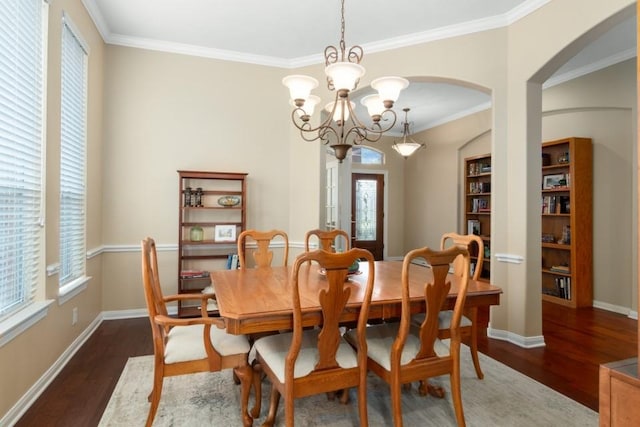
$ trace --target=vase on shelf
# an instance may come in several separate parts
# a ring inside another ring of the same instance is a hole
[[[190,240],[196,242],[203,241],[204,235],[204,231],[202,227],[200,226],[192,226],[190,230]]]

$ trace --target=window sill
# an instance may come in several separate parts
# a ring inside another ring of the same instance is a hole
[[[11,315],[6,319],[0,321],[0,348],[35,324],[46,316],[48,312],[48,308],[53,302],[53,300],[47,300],[33,303],[19,311]]]
[[[89,276],[83,276],[61,287],[60,286],[58,297],[58,304],[62,305],[74,297],[87,288],[87,283],[93,278]]]

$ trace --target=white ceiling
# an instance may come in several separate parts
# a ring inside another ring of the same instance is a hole
[[[163,0],[82,0],[107,43],[287,68],[313,64],[322,65],[324,48],[328,45],[337,46],[340,38],[340,0]],[[361,44],[365,53],[362,65],[366,66],[367,53],[385,50],[509,25],[542,6],[551,0],[394,0],[345,0],[345,40],[347,47]],[[402,94],[394,109],[411,108],[409,115],[413,133],[489,107],[491,96],[468,88],[440,83],[412,83]],[[636,56],[636,16],[628,19],[595,41],[563,66],[547,81],[547,85],[556,84]],[[363,88],[357,96],[365,96],[369,88]],[[402,118],[401,113],[397,123],[398,134]]]

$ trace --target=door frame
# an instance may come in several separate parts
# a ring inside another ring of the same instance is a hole
[[[388,194],[389,182],[389,174],[388,170],[380,169],[370,169],[360,167],[356,168],[351,168],[347,171],[348,168],[341,169],[341,171],[349,174],[347,176],[343,176],[340,182],[349,184],[347,185],[341,185],[342,193],[341,203],[342,207],[341,224],[348,224],[348,232],[351,237],[351,220],[352,216],[351,207],[351,184],[353,174],[376,174],[383,175],[384,184],[383,189],[383,195],[384,199],[383,208],[384,212],[383,219],[383,259],[388,260],[388,216],[389,208],[388,204],[389,198]]]

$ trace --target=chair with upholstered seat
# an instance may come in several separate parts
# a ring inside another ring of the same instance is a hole
[[[271,267],[273,260],[273,253],[269,248],[271,244],[274,240],[282,240],[284,244],[282,265],[287,266],[288,262],[289,242],[287,233],[283,231],[279,230],[262,231],[256,230],[245,230],[238,235],[237,246],[240,268],[246,268],[247,264],[247,259],[246,254],[250,252],[246,248],[247,243],[253,241],[257,246],[257,250],[251,251],[255,265],[257,268],[265,267]]]
[[[480,236],[472,234],[466,235],[462,235],[455,233],[445,233],[441,239],[441,249],[444,249],[451,244],[467,248],[470,253],[476,255],[476,261],[472,276],[472,280],[478,280],[482,272],[484,257],[484,242]],[[478,347],[478,327],[477,323],[478,307],[471,307],[465,308],[461,322],[461,335],[464,337],[469,336],[469,346],[477,377],[482,380],[484,376],[480,366],[477,347]],[[440,313],[440,338],[444,339],[448,338],[449,325],[451,316],[451,311],[447,310]],[[464,268],[461,260],[454,261],[454,274],[458,276],[462,274],[461,269]]]
[[[472,254],[476,255],[475,267],[473,273],[473,280],[478,280],[481,274],[484,260],[484,243],[480,236],[471,234],[467,235],[463,235],[451,232],[443,235],[441,239],[441,250],[453,245],[465,248]],[[477,346],[478,336],[478,327],[477,323],[478,307],[470,307],[464,309],[462,318],[460,331],[463,338],[467,338],[469,343],[469,347],[477,377],[480,379],[484,378],[480,365]],[[439,313],[439,339],[445,339],[449,338],[449,327],[452,314],[451,310],[445,310]],[[462,276],[463,263],[462,259],[458,259],[453,264],[453,275]],[[424,314],[419,314],[414,316],[413,321],[419,324],[424,320]],[[426,390],[422,387],[422,392],[426,394]]]
[[[469,280],[469,255],[466,249],[456,246],[442,251],[434,251],[428,248],[416,249],[408,253],[404,258],[402,272],[402,304],[400,321],[368,326],[366,333],[369,370],[381,377],[390,387],[394,425],[398,427],[402,426],[402,406],[401,395],[402,385],[417,380],[448,374],[450,378],[451,392],[456,419],[459,426],[465,425],[460,386],[460,324]],[[430,266],[434,279],[425,282],[419,294],[423,299],[427,310],[425,320],[419,327],[411,321],[411,305],[409,289],[411,270],[424,267],[412,266],[412,262],[419,258],[424,259]],[[438,338],[438,315],[443,304],[448,297],[451,287],[451,282],[448,273],[451,265],[460,255],[466,271],[459,277],[454,277],[457,295],[450,325],[450,344],[448,349]],[[350,330],[344,338],[353,343],[355,338]]]
[[[260,383],[252,374],[252,369],[248,363],[249,342],[246,337],[228,334],[225,329],[225,320],[219,317],[209,317],[206,310],[207,302],[214,295],[197,293],[163,296],[160,284],[155,242],[150,238],[145,238],[142,242],[142,273],[145,298],[152,330],[154,353],[154,371],[153,388],[149,396],[150,407],[146,423],[147,427],[152,425],[161,397],[163,382],[165,377],[203,372],[213,372],[231,368],[241,380],[241,414],[244,425],[250,425],[252,421],[247,412],[248,402],[252,379],[256,394],[256,405],[252,411],[252,416],[256,417],[259,412],[260,392]],[[199,300],[201,311],[201,317],[191,318],[174,318],[168,316],[166,304],[180,300],[195,300]]]
[[[322,250],[303,253],[297,257],[289,280],[293,309],[293,332],[259,338],[254,345],[257,359],[272,385],[269,414],[263,426],[273,426],[281,394],[284,396],[286,425],[290,427],[294,425],[294,398],[357,387],[360,425],[368,426],[366,392],[367,367],[365,333],[368,314],[373,290],[375,269],[373,255],[367,250],[356,248],[343,253],[333,253]],[[354,285],[347,280],[349,267],[358,259],[368,263],[368,275],[365,287],[357,292],[364,292],[363,303],[359,314],[357,327],[354,331],[355,351],[341,336],[340,321],[346,311],[346,306]],[[298,278],[311,274],[318,275],[321,271],[324,276],[320,283],[327,283],[318,292],[318,302],[322,307],[322,324],[317,328],[309,329],[303,327],[303,309],[300,297]]]
[[[339,229],[328,231],[318,229],[314,229],[307,232],[305,236],[305,251],[307,252],[312,249],[311,245],[314,240],[317,240],[318,244],[318,248],[331,252],[336,252],[336,248],[340,248],[345,251],[350,249],[350,239],[349,235],[346,231]],[[341,247],[337,239],[343,239],[343,242]]]

